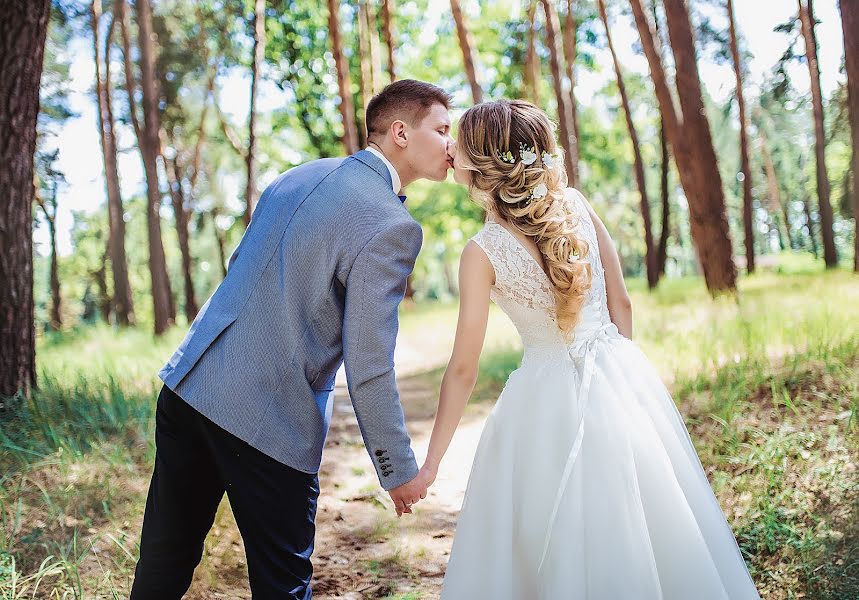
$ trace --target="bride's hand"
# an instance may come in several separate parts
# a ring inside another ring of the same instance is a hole
[[[428,487],[432,485],[436,478],[438,469],[436,465],[425,462],[423,466],[421,467],[419,475],[423,478],[423,483]]]

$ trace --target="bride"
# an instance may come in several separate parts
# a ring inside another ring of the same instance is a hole
[[[578,191],[568,187],[548,116],[528,102],[503,100],[473,106],[461,118],[454,164],[456,182],[468,185],[473,198],[487,210],[486,226],[465,246],[460,265],[461,305],[453,353],[442,383],[439,405],[424,470],[434,478],[474,387],[491,298],[511,318],[523,340],[524,352],[521,367],[512,373],[487,421],[474,460],[441,595],[448,600],[669,599],[759,599],[730,528],[711,489],[681,417],[653,367],[633,342],[631,308],[614,245],[601,221]]]

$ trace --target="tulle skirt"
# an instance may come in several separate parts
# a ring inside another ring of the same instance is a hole
[[[714,495],[678,410],[651,364],[632,341],[616,336],[597,341],[581,356],[572,357],[556,350],[526,349],[521,368],[513,372],[486,423],[474,459],[442,591],[442,600],[557,600],[561,599],[624,600],[742,600],[759,598],[731,530]]]

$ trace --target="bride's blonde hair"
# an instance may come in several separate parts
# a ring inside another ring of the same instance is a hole
[[[555,297],[556,322],[565,335],[570,335],[577,322],[587,293],[591,286],[592,275],[589,263],[583,260],[588,251],[588,244],[575,234],[576,219],[564,201],[567,176],[554,134],[555,127],[546,114],[531,103],[520,100],[500,100],[476,105],[463,113],[458,129],[457,151],[465,154],[467,167],[472,173],[469,184],[472,198],[486,209],[498,214],[520,232],[534,240],[544,259]],[[536,159],[530,166],[523,163],[521,148],[536,154]],[[544,163],[544,153],[555,156],[551,166]],[[540,197],[541,184],[545,186],[546,194]],[[536,187],[539,191],[536,198],[532,195]]]

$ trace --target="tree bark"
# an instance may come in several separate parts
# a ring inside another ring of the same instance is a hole
[[[105,43],[104,68],[103,77],[101,70],[102,59],[99,35],[99,25],[101,14],[101,0],[93,0],[91,7],[91,25],[93,32],[93,43],[99,130],[105,174],[105,185],[108,204],[109,235],[108,242],[108,253],[111,261],[114,292],[113,297],[113,311],[117,325],[125,327],[134,324],[134,310],[129,279],[125,240],[126,236],[123,205],[120,188],[115,131],[115,124],[112,105],[112,86],[110,68],[110,51],[117,17],[112,18]]]
[[[772,211],[777,213],[781,213],[783,223],[788,247],[793,249],[794,245],[791,234],[791,224],[787,205],[782,201],[778,179],[774,164],[769,150],[766,135],[763,129],[759,129],[761,152],[767,177],[768,187],[768,194]]]
[[[0,7],[0,90],[0,173],[0,282],[0,365],[0,414],[6,411],[2,398],[12,396],[21,391],[27,397],[36,385],[34,304],[33,297],[32,212],[34,196],[34,156],[36,141],[36,127],[40,104],[39,92],[50,7],[50,0],[32,0],[27,2],[3,2]]]
[[[677,89],[682,117],[676,112],[652,30],[645,14],[641,0],[629,0],[649,65],[663,121],[689,205],[691,234],[699,257],[706,284],[710,293],[733,292],[736,288],[736,268],[733,261],[731,243],[721,178],[703,103],[690,21],[684,0],[664,0],[666,16],[676,68]]]
[[[550,53],[550,65],[558,112],[559,135],[564,154],[565,166],[569,180],[573,179],[576,168],[573,161],[572,122],[572,117],[568,95],[564,93],[563,89],[560,58],[561,52],[559,34],[559,22],[557,13],[551,0],[541,0],[544,10],[546,25],[547,43]]]
[[[727,10],[729,22],[730,44],[736,82],[736,92],[739,112],[741,168],[743,175],[743,217],[745,240],[745,248],[748,273],[754,273],[755,267],[753,208],[752,183],[748,144],[746,112],[743,89],[742,66],[739,53],[738,42],[733,6],[733,0],[727,0]]]
[[[335,0],[328,0],[329,24],[329,30],[332,46],[332,51],[336,66],[340,99],[339,109],[341,114],[344,129],[343,142],[346,153],[351,155],[359,150],[358,135],[355,120],[355,112],[351,89],[351,82],[348,63],[343,52],[339,21],[339,9],[340,3]]]
[[[470,85],[474,104],[478,104],[483,102],[483,96],[482,89],[477,78],[475,66],[476,53],[473,40],[464,18],[459,0],[450,0],[452,13],[455,21],[459,43],[463,58],[465,71]]]
[[[136,81],[133,62],[131,56],[131,46],[130,21],[125,0],[115,0],[114,9],[114,19],[119,22],[120,26],[122,41],[124,72],[126,84],[126,89],[129,105],[129,118],[135,131],[136,139],[141,140],[142,134],[136,99]]]
[[[373,61],[370,46],[370,38],[371,34],[369,12],[366,0],[360,0],[357,12],[357,26],[359,46],[360,79],[359,84],[362,107],[361,114],[366,115],[367,108],[375,92],[373,78]],[[356,121],[362,122],[358,129],[359,145],[364,148],[367,143],[367,128],[364,116],[360,120],[356,114]]]
[[[575,4],[574,0],[567,0],[567,10],[565,16],[565,22],[563,34],[563,45],[567,77],[570,83],[569,101],[571,120],[570,140],[571,148],[571,161],[573,170],[569,175],[569,185],[576,188],[580,186],[579,175],[579,138],[577,104],[575,92],[576,81],[575,74],[575,63],[577,59],[577,22],[574,14]]]
[[[670,208],[669,185],[669,153],[664,124],[660,121],[660,136],[661,158],[660,168],[661,198],[661,225],[660,236],[657,253],[658,273],[660,277],[665,276],[665,271],[667,259],[667,248],[670,231]]]
[[[382,0],[382,16],[383,26],[382,30],[384,42],[386,47],[388,71],[391,83],[397,79],[394,54],[393,16],[391,6],[392,0]]]
[[[155,335],[161,335],[173,322],[175,310],[162,241],[160,215],[161,196],[157,164],[157,159],[161,152],[157,81],[155,77],[155,53],[150,0],[136,0],[140,62],[143,117],[143,124],[137,126],[139,133],[138,141],[144,166],[147,191],[147,229],[149,249],[149,266],[153,299]],[[130,47],[126,46],[126,76],[130,106],[134,106],[134,82],[133,73],[129,72],[130,60]],[[117,0],[118,4],[124,4],[124,0]],[[132,123],[137,119],[132,113]]]
[[[211,211],[213,230],[215,235],[217,248],[218,248],[222,275],[225,278],[227,274],[227,262],[228,258],[226,250],[226,241],[224,233],[218,225],[217,220],[220,215],[220,208],[216,206]]]
[[[815,133],[816,177],[824,255],[824,261],[827,268],[831,268],[837,266],[838,259],[835,245],[833,223],[833,212],[830,201],[830,186],[825,159],[825,138],[824,113],[815,33],[812,0],[808,0],[805,6],[801,0],[797,0],[799,9],[799,15],[802,26],[802,33],[806,48],[806,55],[810,78],[812,95]]]
[[[537,106],[540,102],[539,97],[540,65],[537,54],[536,45],[536,26],[537,8],[540,0],[530,0],[528,8],[528,19],[529,25],[527,41],[527,48],[523,72],[523,79],[527,98]]]
[[[188,204],[182,186],[182,170],[177,161],[177,156],[169,160],[165,159],[165,167],[171,192],[171,197],[176,222],[178,243],[180,248],[185,298],[184,310],[188,323],[192,322],[196,316],[199,309],[197,304],[192,275],[192,261],[189,238],[189,217]]]
[[[847,75],[848,107],[849,112],[852,147],[852,193],[854,224],[854,271],[859,272],[859,0],[839,0],[841,14],[845,53],[845,64]]]
[[[49,228],[49,238],[51,251],[50,262],[50,277],[49,281],[51,293],[51,308],[49,318],[49,327],[56,332],[62,328],[61,305],[61,292],[58,269],[56,225],[57,203],[56,183],[53,184],[50,212],[37,184],[34,193],[34,199],[41,209]]]
[[[628,131],[633,148],[635,176],[640,196],[640,207],[642,215],[646,250],[645,255],[646,274],[649,288],[654,289],[658,283],[659,275],[657,255],[653,240],[650,209],[646,186],[645,171],[640,149],[639,141],[632,117],[632,111],[623,78],[621,67],[614,46],[604,0],[598,0],[598,7],[601,18],[605,27],[608,46],[612,57]]]
[[[249,225],[252,213],[255,207],[257,196],[256,180],[257,176],[256,151],[257,146],[255,129],[256,115],[256,105],[258,93],[259,70],[264,58],[266,40],[265,33],[265,0],[255,0],[253,57],[251,67],[251,82],[249,116],[249,136],[248,149],[246,155],[247,180],[245,192],[246,207],[242,217],[245,227]]]
[[[106,274],[109,255],[108,250],[103,254],[99,269],[92,273],[99,291],[99,296],[98,301],[99,311],[102,321],[106,324],[110,324],[112,305],[112,301],[108,291]]]

